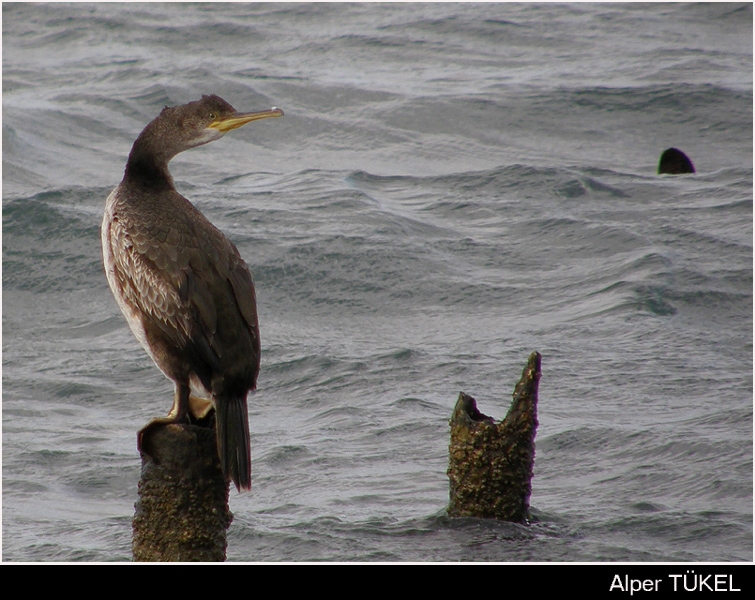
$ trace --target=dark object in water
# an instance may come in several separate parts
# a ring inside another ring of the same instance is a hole
[[[526,524],[530,518],[529,509],[535,452],[535,435],[538,424],[537,417],[538,385],[541,374],[541,354],[533,352],[515,389],[511,406],[505,419],[496,425],[494,419],[478,412],[475,399],[461,392],[450,422],[451,428],[448,475],[450,482],[450,502],[447,513],[451,517],[489,518]]]
[[[658,167],[658,174],[681,174],[696,173],[695,169],[690,159],[681,151],[673,147],[664,151],[661,155]]]

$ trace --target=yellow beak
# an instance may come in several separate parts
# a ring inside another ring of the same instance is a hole
[[[268,110],[248,113],[237,113],[233,115],[217,119],[208,125],[209,128],[212,128],[224,133],[242,126],[253,121],[267,118],[284,116],[284,112],[280,108],[274,107]]]

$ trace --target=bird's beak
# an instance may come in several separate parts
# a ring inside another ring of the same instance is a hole
[[[238,128],[253,121],[267,118],[284,116],[284,112],[280,108],[274,107],[268,110],[248,113],[238,113],[228,116],[219,118],[208,125],[209,128],[215,129],[222,133]]]

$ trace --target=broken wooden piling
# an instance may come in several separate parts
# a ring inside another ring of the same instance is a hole
[[[529,520],[529,505],[535,453],[535,436],[538,423],[537,418],[538,384],[540,378],[541,354],[533,352],[514,391],[512,404],[504,420],[498,423],[478,410],[475,399],[461,391],[450,422],[451,428],[448,475],[450,482],[450,502],[447,513],[452,517],[478,517],[525,523]]]
[[[228,505],[229,485],[222,473],[216,447],[216,436],[214,428],[185,424],[166,424],[145,429],[142,441],[142,472],[133,522],[132,556],[135,561],[150,561],[213,562],[224,561],[226,556],[226,532],[232,520]]]

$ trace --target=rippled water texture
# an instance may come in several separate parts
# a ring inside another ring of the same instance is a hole
[[[253,466],[251,494],[232,493],[228,559],[240,561],[752,561],[752,547],[752,163],[752,8],[750,4],[358,4],[5,4],[3,8],[3,555],[5,561],[127,561],[140,464],[134,433],[170,408],[172,387],[133,339],[107,287],[101,264],[98,233],[105,198],[121,178],[130,145],[160,109],[215,92],[242,111],[281,106],[287,116],[252,124],[170,163],[177,187],[235,242],[255,276],[263,344],[259,390],[250,400]],[[460,389],[478,398],[482,412],[502,419],[530,351],[543,354],[532,508],[536,521],[530,526],[446,518],[449,417]],[[697,174],[658,177],[657,158],[671,145],[689,154]]]

